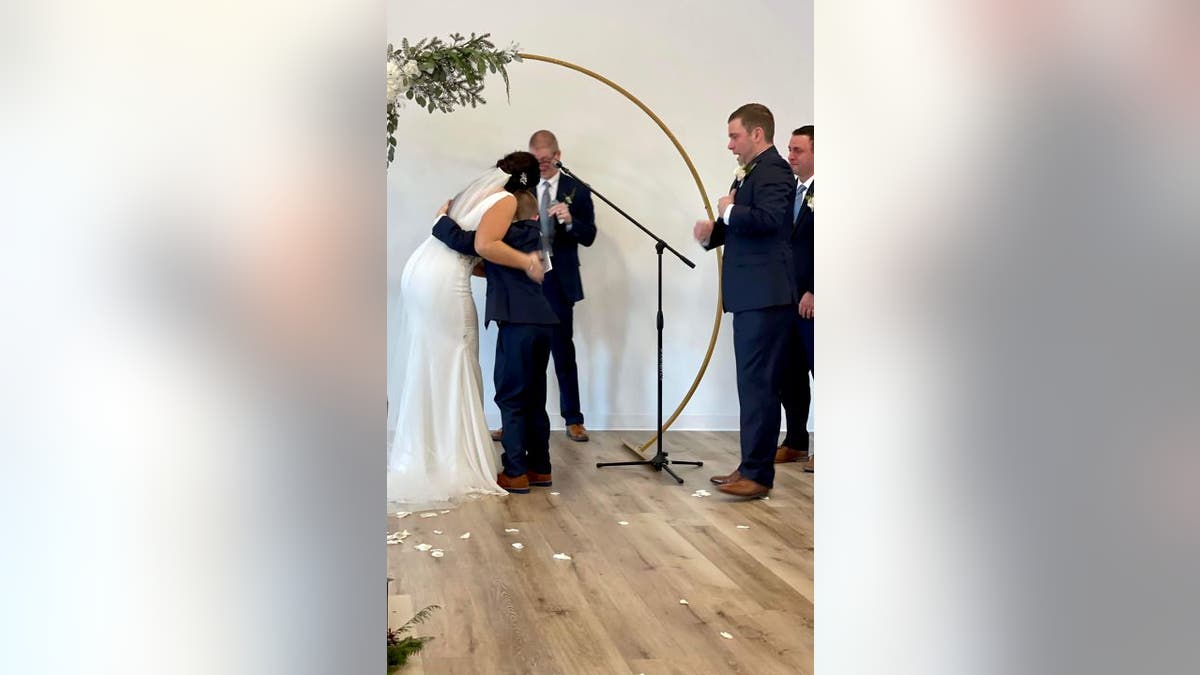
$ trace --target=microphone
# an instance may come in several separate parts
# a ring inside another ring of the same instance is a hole
[[[554,166],[570,176],[571,172],[560,162],[562,161],[554,160]]]

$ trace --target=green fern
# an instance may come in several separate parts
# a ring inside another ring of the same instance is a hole
[[[429,642],[434,639],[430,637],[415,637],[407,634],[417,625],[423,623],[429,619],[435,610],[440,609],[438,605],[430,605],[420,611],[400,628],[387,630],[387,657],[388,673],[393,673],[407,663],[408,658],[417,653]]]

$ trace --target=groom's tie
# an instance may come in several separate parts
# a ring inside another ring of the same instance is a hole
[[[539,222],[541,227],[543,246],[549,253],[552,243],[554,230],[548,214],[551,187],[549,181],[543,181],[542,186],[542,192],[539,204]]]

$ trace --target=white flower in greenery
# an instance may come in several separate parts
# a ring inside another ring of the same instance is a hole
[[[418,64],[414,61],[410,60],[404,64],[402,70],[404,75],[410,80],[418,76],[421,72]]]
[[[387,63],[387,101],[393,103],[402,97],[403,92],[407,87],[407,83],[400,66],[395,60],[389,59]]]

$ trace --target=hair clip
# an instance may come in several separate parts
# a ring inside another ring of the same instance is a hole
[[[522,172],[520,176],[520,181],[521,185],[527,185],[528,183],[528,175],[524,172]]]

